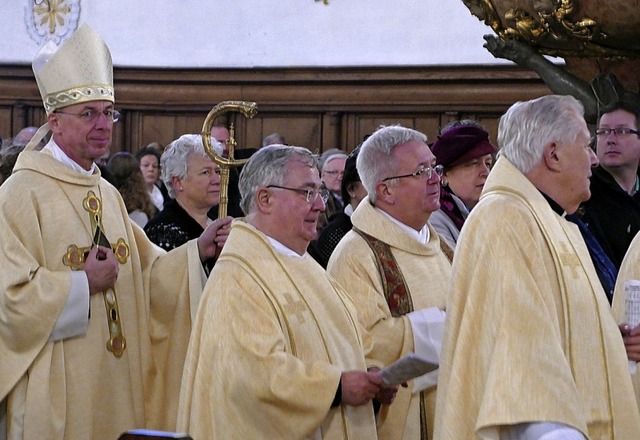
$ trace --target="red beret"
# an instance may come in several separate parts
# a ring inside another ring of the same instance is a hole
[[[497,148],[489,142],[487,132],[481,128],[471,125],[459,125],[451,128],[442,133],[431,147],[431,149],[436,158],[436,163],[448,168],[464,163],[468,161],[497,151]]]

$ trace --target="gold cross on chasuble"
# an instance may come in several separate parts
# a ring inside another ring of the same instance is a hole
[[[574,253],[567,252],[567,248],[566,244],[562,241],[561,246],[565,252],[560,253],[560,261],[563,266],[569,266],[571,270],[574,279],[578,277],[577,267],[582,266],[579,257]]]
[[[299,322],[300,323],[304,323],[305,321],[303,314],[304,311],[308,310],[304,302],[300,300],[295,301],[289,293],[284,293],[283,296],[287,301],[284,307],[285,312],[286,312],[290,315],[295,315]]]
[[[91,248],[98,245],[111,248],[120,264],[125,264],[129,256],[129,247],[123,238],[119,238],[114,245],[110,244],[103,232],[104,228],[102,224],[102,201],[93,191],[89,191],[83,202],[83,207],[90,215],[92,236],[92,246],[80,248],[73,244],[69,246],[66,253],[63,257],[63,263],[73,270],[82,270],[84,263]],[[117,357],[121,357],[126,347],[126,340],[123,333],[115,287],[109,287],[103,294],[110,337],[106,344],[107,350],[111,352]]]

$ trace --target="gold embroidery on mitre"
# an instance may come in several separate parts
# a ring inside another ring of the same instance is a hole
[[[65,106],[91,101],[102,100],[114,102],[113,71],[111,54],[106,44],[99,34],[87,25],[83,25],[68,39],[59,47],[50,42],[43,46],[35,57],[32,64],[34,73],[47,115]]]
[[[104,85],[94,85],[92,86],[84,86],[70,89],[49,94],[43,99],[45,110],[49,113],[57,109],[75,104],[98,100],[105,100],[114,102],[114,90],[112,86]]]

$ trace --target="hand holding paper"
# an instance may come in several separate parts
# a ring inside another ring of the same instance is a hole
[[[409,353],[408,355],[398,360],[380,371],[380,372],[386,385],[398,385],[425,374],[438,368],[438,365],[427,361],[413,353]]]

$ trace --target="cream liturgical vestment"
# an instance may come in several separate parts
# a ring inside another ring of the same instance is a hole
[[[371,356],[387,365],[415,350],[411,324],[407,316],[393,317],[385,298],[383,278],[372,250],[363,237],[351,230],[345,235],[332,254],[327,269],[352,297],[358,309],[359,317],[364,328],[370,332],[374,343]],[[430,226],[430,240],[426,243],[421,243],[372,206],[367,197],[359,204],[351,218],[354,226],[363,232],[389,245],[407,286],[413,310],[434,307],[443,310],[446,303],[446,295],[451,274],[451,265],[440,247],[439,237]],[[435,386],[421,393],[412,393],[412,383],[408,388],[401,387],[392,405],[383,405],[378,416],[378,434],[380,439],[420,439],[421,422],[425,415],[428,433],[432,432],[435,397]],[[426,415],[420,414],[421,394],[425,400]]]
[[[630,245],[628,250],[622,263],[618,274],[613,301],[613,311],[616,322],[621,323],[625,322],[625,300],[626,296],[625,291],[625,282],[632,280],[640,280],[640,233],[634,239]],[[640,363],[637,362],[632,375],[632,380],[639,408],[640,406]]]
[[[493,168],[484,188],[483,196],[468,218],[457,245],[453,268],[453,287],[447,307],[447,320],[442,352],[436,420],[435,440],[498,439],[501,426],[532,422],[556,422],[578,429],[589,439],[638,440],[640,433],[640,420],[632,389],[625,352],[620,334],[578,228],[556,213],[541,193],[506,158],[500,157]]]
[[[119,192],[104,180],[96,169],[93,175],[84,175],[64,165],[47,152],[26,151],[20,154],[13,174],[0,189],[0,269],[0,400],[6,399],[8,415],[8,439],[116,439],[125,430],[137,428],[175,429],[180,378],[191,325],[191,314],[196,308],[202,289],[202,270],[195,241],[167,254],[148,240],[141,229],[131,223]],[[84,334],[54,341],[50,340],[54,327],[67,301],[72,281],[72,266],[78,263],[73,249],[90,248],[93,239],[90,215],[82,203],[92,193],[101,204],[103,233],[114,246],[118,243],[119,273],[115,288],[126,347],[120,358],[106,349],[110,337],[104,294],[90,295],[87,328]]]
[[[375,422],[371,403],[356,407],[343,404],[331,408],[344,370],[366,370],[365,357],[354,305],[333,279],[307,254],[301,257],[285,255],[276,251],[264,234],[242,220],[234,220],[228,239],[206,286],[195,322],[186,362],[181,394],[178,428],[189,433],[195,439],[263,439],[267,440],[284,439],[376,439]]]

